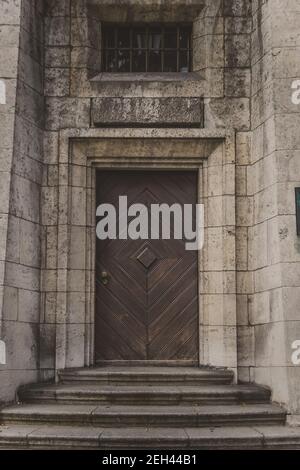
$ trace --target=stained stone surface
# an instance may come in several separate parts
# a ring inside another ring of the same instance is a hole
[[[293,81],[299,79],[300,13],[298,0],[260,2],[247,0],[146,1],[127,0],[116,7],[105,1],[8,0],[0,2],[0,80],[5,84],[6,104],[0,104],[0,337],[6,344],[7,364],[0,366],[0,402],[14,401],[18,385],[54,377],[55,369],[92,364],[92,307],[85,292],[92,292],[93,270],[86,265],[93,256],[91,241],[94,233],[92,208],[94,191],[93,170],[89,162],[101,148],[95,141],[99,128],[111,127],[111,133],[102,149],[101,160],[112,166],[123,163],[136,144],[136,155],[144,165],[147,154],[151,156],[151,135],[155,141],[156,164],[161,157],[166,168],[177,168],[185,147],[187,164],[199,167],[194,144],[183,139],[170,145],[167,155],[160,152],[171,130],[182,138],[184,126],[189,131],[203,130],[203,185],[207,216],[207,248],[201,260],[200,290],[202,294],[200,310],[202,361],[233,368],[241,381],[261,383],[272,388],[274,400],[286,405],[293,423],[300,422],[299,366],[292,364],[292,343],[300,338],[298,307],[300,296],[300,246],[296,234],[294,188],[300,185],[299,131],[300,107],[291,100]],[[101,74],[101,23],[112,18],[116,21],[193,21],[193,74],[183,79],[136,80],[131,77],[111,80]],[[149,127],[146,139],[138,141],[132,127]],[[121,136],[118,152],[110,143]]]

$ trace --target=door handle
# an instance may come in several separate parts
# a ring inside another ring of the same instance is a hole
[[[109,276],[108,272],[104,271],[102,271],[101,274],[101,281],[103,285],[107,285],[109,281]]]

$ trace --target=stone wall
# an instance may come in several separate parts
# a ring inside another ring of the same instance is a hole
[[[5,222],[5,227],[1,228],[1,261],[1,281],[3,294],[1,332],[1,337],[6,347],[6,365],[0,365],[1,400],[14,400],[16,389],[20,384],[38,380],[39,356],[40,287],[40,190],[42,181],[44,112],[43,107],[43,30],[42,1],[13,0],[1,2],[0,19],[6,24],[0,28],[1,40],[1,60],[2,74],[6,77],[7,93],[7,103],[3,120],[5,124],[1,129],[1,147],[1,188],[1,210],[5,215],[1,217],[1,224]]]
[[[120,7],[112,0],[22,0],[8,0],[0,4],[0,76],[6,88],[7,104],[0,104],[1,128],[0,180],[2,195],[0,203],[0,274],[1,338],[7,345],[8,365],[0,366],[1,400],[11,400],[19,383],[54,377],[56,368],[91,364],[91,351],[81,351],[86,333],[82,313],[85,308],[82,260],[70,256],[78,272],[70,279],[66,253],[75,242],[82,243],[84,228],[79,221],[75,230],[69,230],[73,215],[66,212],[69,197],[80,206],[87,204],[82,192],[90,175],[84,165],[76,164],[69,173],[70,148],[61,146],[63,134],[91,136],[98,126],[138,127],[142,110],[145,125],[162,126],[167,103],[171,110],[168,116],[170,127],[191,124],[214,132],[235,133],[236,155],[235,179],[231,181],[231,198],[235,192],[236,212],[235,218],[236,270],[230,264],[219,293],[214,282],[207,282],[206,301],[211,312],[226,304],[219,295],[237,293],[237,305],[227,304],[229,318],[224,318],[224,325],[237,311],[238,369],[240,381],[255,381],[272,387],[275,400],[285,403],[295,415],[299,414],[299,396],[296,385],[300,370],[291,363],[291,343],[300,338],[299,316],[300,284],[300,249],[295,227],[294,187],[300,184],[299,145],[299,108],[291,102],[292,81],[300,76],[299,62],[300,12],[297,0],[195,0],[153,1],[125,0]],[[101,73],[101,21],[167,20],[179,21],[183,18],[193,22],[193,73],[184,80],[158,77],[144,80],[132,76],[122,79]],[[231,221],[227,232],[232,234],[232,213],[227,214],[225,200],[220,201],[218,184],[225,186],[217,170],[214,177],[215,186],[209,189],[215,207],[221,204],[225,219]],[[211,226],[210,244],[219,246],[224,242]],[[218,279],[218,269],[224,269],[216,258],[216,272],[212,279]],[[223,176],[228,184],[231,173]],[[154,105],[159,119],[153,114]]]
[[[249,172],[251,193],[253,200],[253,227],[250,234],[249,254],[253,273],[253,300],[250,313],[250,322],[254,329],[255,345],[255,367],[252,371],[252,380],[272,386],[274,400],[288,404],[290,412],[296,415],[300,413],[300,398],[297,384],[300,378],[300,369],[292,364],[292,343],[300,337],[299,305],[300,295],[300,245],[296,233],[295,204],[294,186],[300,186],[300,171],[298,126],[300,121],[300,107],[292,103],[292,83],[300,74],[299,64],[300,28],[300,5],[296,0],[253,2],[253,20],[252,57],[253,69],[252,92],[252,114],[253,142]]]

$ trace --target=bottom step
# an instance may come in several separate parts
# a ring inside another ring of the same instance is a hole
[[[126,429],[73,426],[58,426],[8,425],[0,425],[0,449],[109,449],[172,449],[213,450],[231,449],[235,450],[244,449],[289,449],[300,450],[300,428],[293,428],[286,426],[237,427],[203,428],[186,428],[182,429],[174,428],[134,428]]]

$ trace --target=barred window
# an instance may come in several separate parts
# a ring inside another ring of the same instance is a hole
[[[103,26],[103,71],[111,73],[142,73],[187,72],[191,71],[192,43],[192,29],[191,25],[174,24],[154,25],[117,25],[107,24]]]

